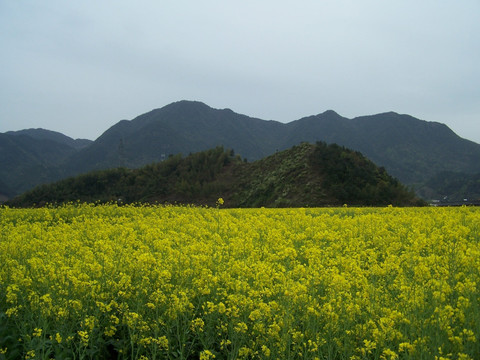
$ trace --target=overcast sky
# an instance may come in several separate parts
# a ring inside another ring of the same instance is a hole
[[[390,111],[411,115],[423,120],[445,123],[460,136],[480,143],[480,0],[474,0],[300,0],[192,1],[178,0],[101,0],[66,1],[62,0],[1,0],[0,8],[0,132],[39,127],[61,132],[71,137],[95,139],[111,126],[123,119],[131,119],[143,113],[182,99],[201,101],[214,108],[229,108],[236,112],[263,119],[287,122],[331,109],[348,118]]]

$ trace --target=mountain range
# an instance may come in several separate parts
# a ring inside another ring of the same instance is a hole
[[[233,150],[243,158],[252,161],[260,159],[303,142],[318,142],[335,143],[360,152],[376,164],[384,168],[403,183],[414,187],[418,195],[439,196],[444,195],[431,186],[436,183],[429,180],[441,173],[454,174],[456,178],[480,173],[480,145],[460,137],[444,124],[420,120],[411,116],[391,112],[348,119],[331,110],[287,123],[269,121],[238,114],[229,109],[214,109],[201,102],[191,101],[179,101],[141,115],[131,120],[122,120],[107,130],[95,141],[71,139],[62,134],[40,129],[32,129],[0,134],[0,193],[4,198],[15,196],[35,186],[91,171],[120,167],[136,168],[166,159],[170,156],[178,153],[187,154],[214,148],[220,145]]]

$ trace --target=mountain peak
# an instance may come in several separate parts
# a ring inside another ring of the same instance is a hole
[[[174,110],[183,109],[193,109],[198,110],[213,109],[204,103],[199,101],[187,100],[179,100],[181,101],[174,102],[170,104],[163,107],[162,109],[176,109]]]
[[[319,113],[316,117],[324,119],[335,120],[342,119],[346,119],[333,110],[329,109],[320,114]]]
[[[327,110],[320,115],[326,115],[331,116],[333,115],[337,116],[341,116],[338,113],[331,109]]]

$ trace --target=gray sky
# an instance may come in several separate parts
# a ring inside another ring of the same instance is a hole
[[[480,143],[480,0],[300,0],[189,1],[181,0],[101,0],[66,1],[62,0],[1,0],[0,8],[0,132],[39,127],[62,132],[70,137],[95,139],[115,123],[183,99],[202,101],[215,108],[230,108],[236,112],[268,120],[287,122],[331,109],[348,118],[390,111],[412,115],[420,119],[445,123],[460,136]]]

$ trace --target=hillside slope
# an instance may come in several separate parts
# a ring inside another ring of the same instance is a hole
[[[244,157],[251,159],[258,159],[271,154],[278,145],[277,131],[283,128],[283,124],[276,122],[270,122],[241,115],[227,109],[219,110],[213,109],[200,102],[180,101],[142,115],[130,121],[122,121],[113,126],[103,134],[88,148],[73,156],[66,165],[70,174],[76,174],[91,170],[123,166],[134,168],[164,159],[171,154],[189,154],[220,146],[231,148]]]
[[[247,163],[243,161],[231,151],[226,151],[221,147],[193,154],[186,157],[174,156],[163,162],[153,164],[134,170],[123,168],[93,172],[64,180],[54,184],[40,186],[8,202],[9,206],[31,206],[35,204],[60,203],[72,201],[92,202],[120,201],[124,203],[144,202],[157,203],[183,203],[214,206],[219,197],[225,198],[225,206],[234,207],[259,207],[338,206],[346,203],[352,205],[417,205],[422,203],[416,197],[396,180],[359,153],[336,145],[304,143],[252,163]]]
[[[53,181],[59,178],[62,175],[57,166],[67,159],[69,155],[73,154],[76,150],[70,146],[50,140],[37,139],[24,135],[12,135],[0,133],[0,193],[9,196],[17,194],[32,188],[36,185]]]
[[[5,133],[0,133],[0,194],[8,198],[32,188],[37,185],[54,181],[64,176],[63,170],[61,166],[68,158],[81,149],[89,146],[93,142],[89,140],[79,139],[75,140],[60,133],[43,129],[28,129],[19,131],[12,131]]]

